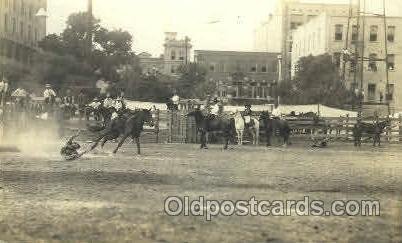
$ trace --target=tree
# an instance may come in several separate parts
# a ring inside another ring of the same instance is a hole
[[[176,83],[175,87],[180,97],[189,98],[197,98],[202,97],[211,92],[211,83],[205,79],[207,73],[205,68],[195,63],[190,63],[186,65],[181,65],[178,70],[179,72],[179,77]]]
[[[285,81],[279,84],[278,89],[278,94],[281,98],[282,103],[291,104],[315,104],[320,103],[326,105],[340,107],[351,102],[353,96],[353,92],[349,91],[341,80],[339,75],[339,71],[337,67],[332,61],[332,57],[327,54],[323,54],[325,55],[302,57],[297,64],[297,70],[294,79],[290,81]]]

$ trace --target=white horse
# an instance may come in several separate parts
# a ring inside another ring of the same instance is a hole
[[[259,132],[260,125],[259,120],[250,116],[249,119],[251,120],[249,121],[244,122],[247,124],[247,123],[252,124],[248,126],[247,130],[248,129],[249,130],[252,136],[253,140],[253,145],[259,145],[259,136],[260,130]]]
[[[235,126],[237,137],[238,145],[242,145],[243,143],[243,135],[245,126],[245,122],[243,117],[241,113],[238,111],[237,110],[234,114]]]
[[[239,146],[243,144],[243,136],[245,128],[247,123],[252,125],[247,128],[250,133],[251,133],[253,141],[252,141],[254,146],[259,144],[259,128],[260,124],[258,119],[248,116],[244,117],[238,110],[234,114],[235,125],[237,136]]]

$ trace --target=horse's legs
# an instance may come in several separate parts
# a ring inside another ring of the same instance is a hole
[[[114,154],[117,153],[118,149],[122,146],[125,141],[130,134],[125,133],[119,142],[117,146],[113,152]]]
[[[137,146],[137,154],[138,154],[142,153],[140,151],[140,138],[139,137],[135,137],[135,141]]]
[[[206,143],[206,135],[204,131],[201,131],[200,136],[201,134],[200,141],[201,139],[200,143],[201,141],[201,147],[200,147],[201,149],[206,148],[207,148]]]
[[[225,142],[224,146],[224,150],[226,150],[228,148],[228,144],[230,135],[229,132],[225,132],[224,135]]]

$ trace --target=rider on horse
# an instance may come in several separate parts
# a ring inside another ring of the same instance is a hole
[[[253,113],[251,109],[251,104],[247,104],[246,103],[245,108],[243,115],[246,129],[247,128],[248,128],[254,125],[253,123],[253,119],[251,119],[252,113]]]

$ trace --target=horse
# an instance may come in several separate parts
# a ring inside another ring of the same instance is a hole
[[[259,143],[260,124],[259,120],[250,116],[248,123],[246,123],[246,117],[241,114],[242,113],[237,111],[234,115],[235,126],[239,145],[243,144],[243,135],[245,130],[250,132],[252,136],[253,141],[253,145],[258,145]]]
[[[101,146],[103,147],[105,143],[109,140],[117,139],[121,134],[122,137],[113,152],[115,154],[129,136],[136,142],[137,148],[137,153],[140,154],[140,135],[143,130],[144,123],[148,123],[150,126],[154,126],[153,117],[151,113],[151,109],[144,109],[133,112],[135,113],[127,113],[120,118],[116,118],[117,120],[115,122],[111,122],[101,133],[95,141],[91,148],[91,150],[95,149],[102,140]]]
[[[237,136],[237,139],[238,145],[242,145],[243,143],[243,135],[245,126],[245,122],[243,117],[239,111],[238,111],[234,114],[235,128]]]
[[[290,145],[290,141],[289,141],[291,130],[291,129],[287,121],[275,118],[271,118],[268,112],[262,112],[259,118],[262,123],[263,123],[261,127],[265,132],[267,142],[266,146],[271,146],[271,139],[272,135],[276,135],[277,134],[281,137],[283,138],[284,145]]]
[[[364,122],[360,122],[360,126],[356,126],[354,127],[355,131],[354,134],[355,144],[357,141],[358,145],[361,138],[362,134],[366,134],[369,135],[369,138],[373,137],[373,146],[376,146],[377,142],[380,147],[381,144],[380,137],[386,127],[391,125],[391,122],[388,118],[387,120],[373,124]]]
[[[185,116],[189,117],[193,116],[195,118],[197,130],[199,131],[201,138],[201,144],[200,149],[207,149],[206,138],[206,134],[209,132],[222,132],[225,140],[224,147],[225,151],[228,147],[229,139],[234,135],[235,131],[235,122],[233,118],[228,119],[226,118],[218,117],[210,115],[204,115],[201,110],[197,109],[194,111],[190,112]]]

